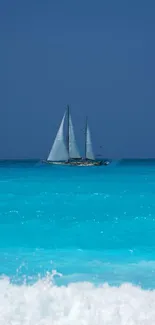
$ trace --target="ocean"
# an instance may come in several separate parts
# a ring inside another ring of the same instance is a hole
[[[0,325],[124,325],[155,325],[155,161],[124,160],[114,162],[108,166],[94,167],[82,167],[54,166],[43,164],[38,161],[8,161],[0,163]]]

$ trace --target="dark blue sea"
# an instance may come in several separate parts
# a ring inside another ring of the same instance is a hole
[[[0,161],[0,325],[155,325],[155,160],[123,160],[114,162],[108,166],[90,167],[53,166],[34,161]]]

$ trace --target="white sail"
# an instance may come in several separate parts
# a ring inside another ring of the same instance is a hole
[[[80,154],[79,150],[77,146],[75,137],[73,125],[72,120],[70,114],[69,116],[69,157],[72,158],[79,158],[81,157]]]
[[[47,160],[50,161],[64,161],[68,160],[68,154],[64,139],[64,121],[65,123],[66,112],[64,115],[58,131],[56,137],[49,155]]]
[[[86,159],[96,160],[95,159],[95,157],[93,151],[91,137],[90,129],[89,128],[87,124],[86,135]]]

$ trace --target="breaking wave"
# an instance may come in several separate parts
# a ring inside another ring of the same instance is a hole
[[[39,279],[32,285],[23,284],[19,286],[11,283],[9,278],[5,277],[1,277],[0,282],[0,324],[3,325],[73,325],[155,325],[155,290],[150,291],[125,283],[118,287],[111,286],[104,284],[97,287],[89,282],[70,283],[68,286],[57,286],[53,279],[55,275],[62,276],[56,272],[47,275],[45,278]]]

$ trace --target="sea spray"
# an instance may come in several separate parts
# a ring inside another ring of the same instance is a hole
[[[107,284],[100,285],[99,287],[95,287],[92,283],[85,282],[79,283],[71,283],[67,286],[57,286],[52,282],[53,275],[48,274],[46,278],[39,280],[32,285],[24,285],[18,286],[10,283],[9,278],[5,277],[0,279],[0,324],[3,325],[71,325],[121,325],[154,325],[155,315],[155,291],[143,290],[130,284],[124,284],[119,287],[112,287]]]

